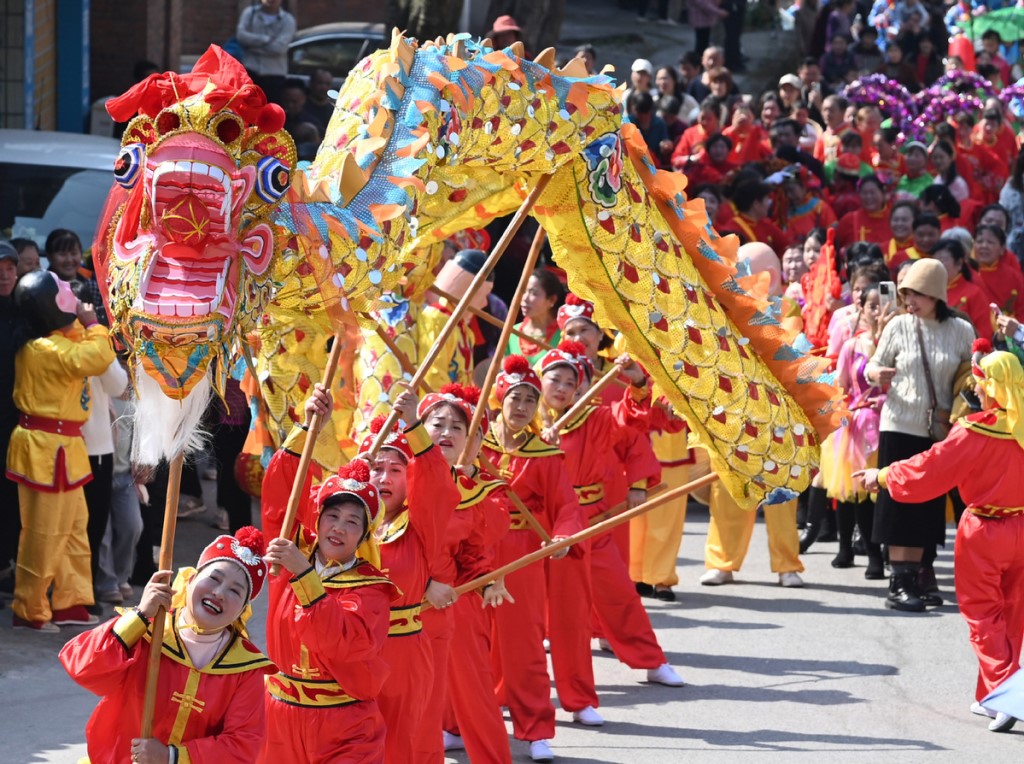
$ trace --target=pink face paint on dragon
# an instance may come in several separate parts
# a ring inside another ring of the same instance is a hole
[[[270,295],[270,269],[274,253],[274,236],[269,217],[286,190],[296,158],[294,144],[283,128],[283,116],[251,82],[241,65],[221,50],[212,46],[189,75],[165,73],[149,84],[141,83],[107,107],[122,120],[134,117],[125,132],[114,173],[120,188],[112,192],[105,245],[101,253],[101,270],[105,272],[113,327],[131,348],[147,374],[157,380],[168,397],[184,399],[206,373],[212,360],[225,355],[232,340],[253,328]],[[220,378],[212,380],[216,390],[223,389],[225,363],[219,363]]]

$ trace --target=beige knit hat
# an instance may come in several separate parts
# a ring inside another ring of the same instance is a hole
[[[947,291],[948,276],[945,267],[937,260],[930,258],[923,258],[914,262],[909,268],[899,287],[900,291],[908,289],[936,299],[948,304]]]

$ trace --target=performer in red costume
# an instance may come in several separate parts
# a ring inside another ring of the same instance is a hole
[[[378,570],[379,556],[373,535],[384,514],[378,491],[369,483],[369,466],[357,459],[314,489],[308,476],[296,527],[290,538],[273,538],[265,559],[284,569],[271,583],[267,626],[268,650],[280,672],[267,679],[267,737],[260,761],[269,764],[276,762],[384,762],[385,726],[376,699],[389,671],[382,654],[390,620],[390,601],[399,596],[396,587]],[[318,383],[305,408],[305,424],[297,426],[271,461],[263,481],[262,508],[264,529],[276,536],[280,533],[304,438],[319,434],[310,430],[314,413],[322,423],[333,409],[330,394]]]
[[[395,583],[402,595],[392,603],[389,630],[383,656],[391,671],[377,699],[389,732],[386,743],[385,761],[394,764],[416,763],[416,734],[432,688],[433,664],[430,644],[422,633],[421,604],[429,582],[432,567],[443,547],[446,527],[460,498],[448,464],[418,419],[416,395],[407,390],[398,395],[394,405],[407,429],[389,433],[371,468],[371,481],[385,505],[385,516],[375,536],[380,546],[382,572]],[[360,454],[367,453],[385,420],[380,416],[371,423],[371,434],[361,443]]]
[[[1020,507],[1024,489],[1024,371],[1016,357],[1008,352],[991,352],[990,342],[976,339],[972,366],[983,411],[960,419],[947,438],[911,459],[896,462],[881,470],[870,469],[855,473],[871,491],[883,486],[899,502],[920,502],[944,495],[956,486],[967,507],[957,530],[955,557],[957,601],[970,630],[970,640],[980,664],[973,713],[991,717],[990,731],[1008,731],[1016,721],[1013,716],[988,710],[978,702],[1019,669],[1024,628],[1024,507]]]
[[[482,453],[495,466],[514,492],[555,541],[583,530],[583,518],[575,492],[566,470],[563,452],[541,440],[536,418],[542,382],[523,356],[514,355],[505,357],[502,370],[496,377],[494,391],[502,410],[484,441]],[[506,584],[510,591],[523,594],[494,611],[493,665],[498,676],[497,691],[500,703],[509,707],[515,738],[529,741],[532,760],[549,762],[553,757],[549,742],[555,733],[555,711],[550,699],[550,682],[543,642],[545,636],[548,578],[562,576],[570,549],[555,553],[547,563],[527,566],[507,576]],[[506,565],[540,548],[542,541],[520,512],[513,511],[509,533],[499,542],[497,565]]]
[[[416,735],[417,761],[439,761],[443,756],[442,730],[449,683],[454,687],[453,698],[458,697],[463,743],[472,761],[511,762],[511,755],[502,715],[494,694],[486,621],[476,617],[482,603],[476,594],[460,599],[453,588],[493,570],[493,546],[509,528],[509,509],[504,494],[504,482],[472,466],[487,428],[486,415],[472,439],[470,466],[459,470],[459,461],[469,440],[468,431],[481,392],[477,387],[449,384],[423,398],[417,412],[425,428],[453,470],[461,499],[445,530],[442,550],[434,562],[425,598],[432,606],[423,613],[424,634],[431,645],[434,669],[430,698]],[[485,588],[484,604],[498,604],[509,595],[500,581]]]
[[[156,572],[145,588],[139,606],[122,612],[120,616],[75,637],[62,648],[59,659],[67,672],[79,685],[102,697],[85,728],[90,764],[122,764],[130,760],[139,764],[220,764],[225,761],[246,764],[255,761],[265,734],[263,677],[274,667],[243,634],[248,603],[260,593],[267,575],[262,532],[248,525],[233,536],[221,535],[203,550],[196,568],[181,568],[172,588],[170,570]],[[166,611],[152,738],[138,739],[141,720],[150,644],[150,621],[162,606]]]
[[[574,711],[574,720],[593,726],[604,724],[594,701],[580,707],[582,700],[597,701],[596,692],[584,682],[593,676],[589,643],[590,629],[585,630],[580,653],[576,608],[580,608],[592,581],[593,604],[603,633],[619,659],[629,667],[647,670],[647,681],[679,687],[685,683],[667,663],[617,545],[608,534],[595,538],[589,550],[585,550],[586,570],[574,564],[569,568],[579,576],[561,575],[551,586],[552,613],[549,624],[556,685],[563,708]],[[637,449],[622,460],[626,467],[629,486],[655,483],[660,477],[660,467],[647,438],[636,438],[637,429],[644,433],[649,425],[650,394],[646,373],[625,354],[615,361],[632,384],[614,405],[587,407],[557,433],[546,431],[550,443],[556,440],[566,455],[567,468],[585,513],[592,518],[606,510],[605,479],[618,464],[617,446],[629,443]],[[566,340],[539,361],[543,404],[554,420],[571,408],[579,386],[586,377],[589,362],[584,345]],[[641,504],[645,497],[639,491],[630,498],[630,505]],[[558,686],[559,673],[567,671],[569,680]],[[582,618],[589,624],[590,602]],[[558,643],[564,652],[555,652]]]

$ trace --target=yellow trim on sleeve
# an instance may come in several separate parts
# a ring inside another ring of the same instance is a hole
[[[304,448],[308,432],[295,424],[283,443],[282,448],[296,454],[301,454]]]
[[[186,746],[182,745],[183,746],[175,746],[178,754],[177,764],[192,764],[192,760]]]
[[[148,630],[148,625],[143,619],[141,615],[134,610],[126,610],[120,616],[113,626],[113,630],[115,635],[126,647],[130,649],[144,637]]]
[[[889,468],[888,466],[880,469],[877,478],[877,482],[880,488],[888,490],[887,480],[887,476]]]
[[[321,580],[314,567],[310,567],[306,572],[290,580],[291,586],[301,606],[307,609],[326,595],[325,589]]]
[[[433,442],[422,423],[418,421],[405,435],[415,456],[419,456],[426,452],[433,446]]]
[[[640,490],[647,491],[647,479],[643,479],[637,481],[629,486],[629,490]]]

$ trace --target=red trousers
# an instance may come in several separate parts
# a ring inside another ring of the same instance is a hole
[[[496,680],[496,692],[499,704],[508,706],[512,720],[514,736],[521,740],[531,741],[554,738],[555,732],[555,710],[550,698],[550,680],[547,670],[547,658],[544,647],[547,588],[544,563],[535,563],[508,575],[504,583],[516,602],[504,604],[493,612],[492,662]],[[510,530],[498,545],[496,564],[500,566],[513,561],[539,548],[540,544],[537,534],[531,530]]]
[[[591,584],[590,541],[574,546],[569,556],[559,560],[546,560],[548,588],[548,633],[556,689],[561,707],[566,711],[575,712],[588,706],[599,707],[599,701],[596,691],[592,663],[591,640],[591,619],[592,607]]]
[[[432,654],[429,641],[423,631],[415,634],[388,637],[384,644],[383,657],[390,667],[390,672],[378,698],[378,704],[387,728],[385,751],[385,763],[390,764],[411,764],[419,761],[416,757],[416,735],[424,709],[430,701],[429,694],[432,686],[433,668]]]
[[[1019,668],[1024,627],[1024,513],[999,519],[978,517],[969,511],[963,514],[959,525],[954,553],[956,594],[961,613],[968,624],[971,643],[980,664],[975,698],[980,701]]]
[[[667,661],[659,645],[648,616],[629,574],[627,561],[623,557],[618,544],[611,533],[595,537],[591,542],[590,565],[594,606],[603,635],[611,644],[618,659],[629,667],[636,669],[652,669],[660,666]]]
[[[267,695],[265,700],[267,733],[259,762],[265,764],[378,764],[384,763],[385,725],[375,701],[366,701],[335,708],[315,708],[294,706],[277,700]]]
[[[457,731],[463,738],[469,760],[476,764],[512,764],[508,736],[500,708],[495,695],[495,683],[491,665],[491,614],[483,609],[481,597],[476,592],[459,597],[452,609],[456,626],[452,634],[447,672],[448,696],[452,719],[444,727],[450,731]]]
[[[428,695],[429,700],[423,709],[419,723],[414,735],[415,739],[416,762],[441,762],[444,758],[442,732],[442,718],[446,706],[447,666],[449,651],[453,630],[453,610],[428,608],[421,613],[423,628],[422,636],[428,644],[431,652],[433,669]]]

